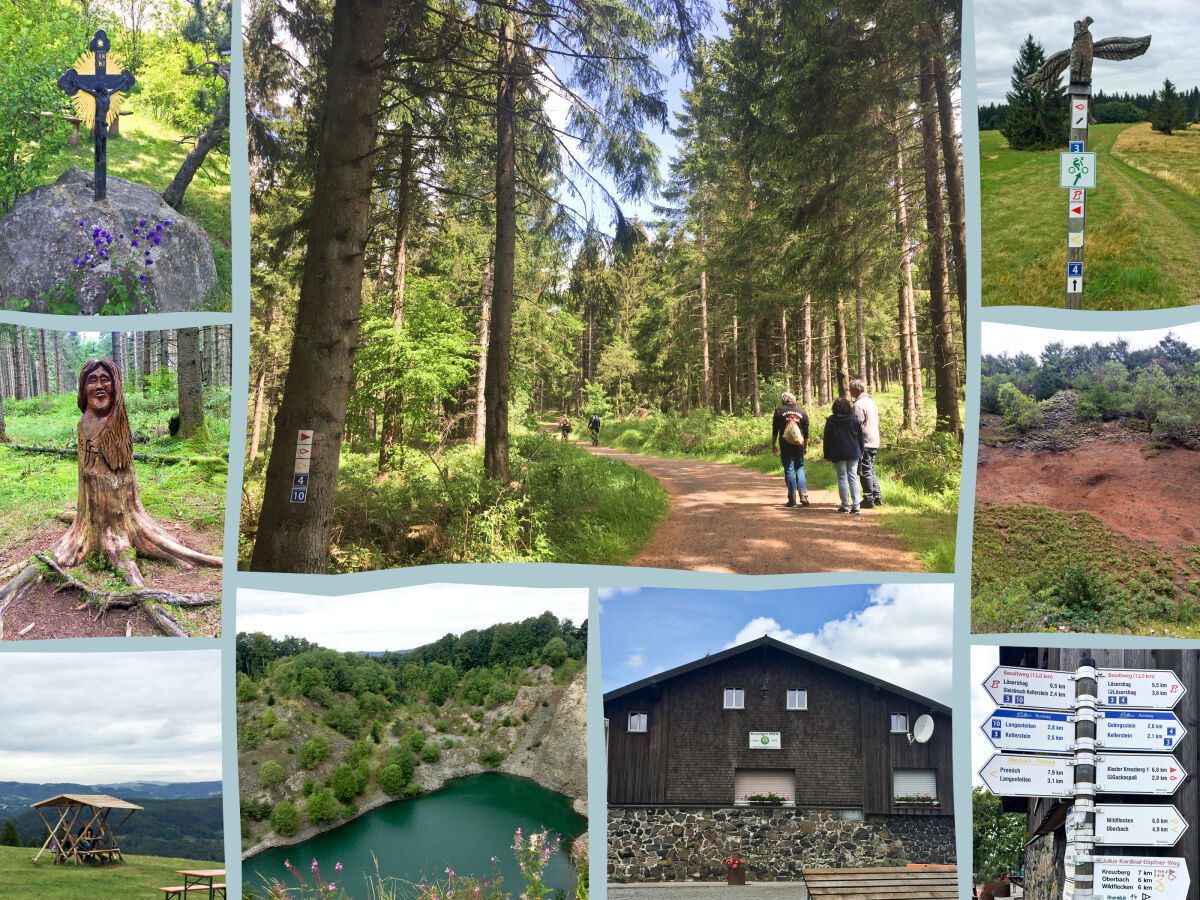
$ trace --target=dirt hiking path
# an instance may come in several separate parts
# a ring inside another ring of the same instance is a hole
[[[589,452],[617,459],[644,470],[657,478],[670,495],[670,511],[640,555],[629,565],[748,575],[841,571],[925,571],[918,559],[900,548],[896,538],[877,523],[874,509],[855,516],[836,512],[841,502],[835,491],[809,490],[810,507],[787,508],[782,468],[773,476],[727,464],[639,455],[601,447],[584,446]]]

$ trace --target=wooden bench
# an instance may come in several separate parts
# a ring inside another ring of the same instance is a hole
[[[158,889],[164,893],[164,900],[173,900],[173,898],[183,898],[188,894],[192,892],[200,892],[207,893],[211,890],[207,884],[194,884],[186,886],[161,887]],[[226,885],[222,883],[212,885],[211,889],[222,897],[226,897]]]

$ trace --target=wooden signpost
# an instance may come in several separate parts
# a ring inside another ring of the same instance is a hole
[[[1070,126],[1068,152],[1060,155],[1060,186],[1069,190],[1068,236],[1065,305],[1068,309],[1082,309],[1085,211],[1086,207],[1086,191],[1096,187],[1096,154],[1087,152],[1092,63],[1094,58],[1110,60],[1124,60],[1145,54],[1152,38],[1148,35],[1136,38],[1114,37],[1093,41],[1089,28],[1094,21],[1090,16],[1074,22],[1074,37],[1071,47],[1050,56],[1040,70],[1027,78],[1027,83],[1040,90],[1049,90],[1055,87],[1062,72],[1070,68],[1069,80]]]

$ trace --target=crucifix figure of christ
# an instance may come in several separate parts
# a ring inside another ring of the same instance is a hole
[[[110,41],[104,30],[98,30],[89,45],[90,52],[81,55],[74,65],[60,76],[57,84],[70,97],[77,114],[86,126],[92,130],[94,147],[94,198],[97,202],[106,198],[106,169],[108,128],[118,115],[125,95],[135,84],[133,73],[123,69],[117,74],[108,72]],[[111,61],[117,68],[121,64],[114,56]]]
[[[1138,57],[1146,52],[1151,42],[1151,35],[1139,37],[1111,37],[1094,41],[1089,31],[1094,20],[1089,16],[1074,22],[1074,35],[1071,47],[1051,55],[1039,71],[1027,77],[1026,83],[1039,90],[1049,90],[1055,86],[1061,73],[1069,68],[1069,89],[1071,128],[1069,134],[1069,151],[1072,157],[1070,173],[1077,185],[1090,157],[1086,155],[1086,145],[1091,117],[1088,100],[1091,92],[1093,58],[1118,61]],[[1069,309],[1082,309],[1084,234],[1086,203],[1086,189],[1072,185],[1069,189],[1067,267],[1065,306]]]

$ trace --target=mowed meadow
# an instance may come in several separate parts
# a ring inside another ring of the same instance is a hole
[[[1087,194],[1083,308],[1100,310],[1164,308],[1200,302],[1200,126],[1168,136],[1151,130],[1149,123],[1092,125],[1087,150],[1097,152],[1097,188]],[[1067,192],[1058,186],[1058,151],[1012,151],[999,131],[980,132],[982,247],[982,295],[984,305],[1062,306],[1064,301],[1067,217]]]

